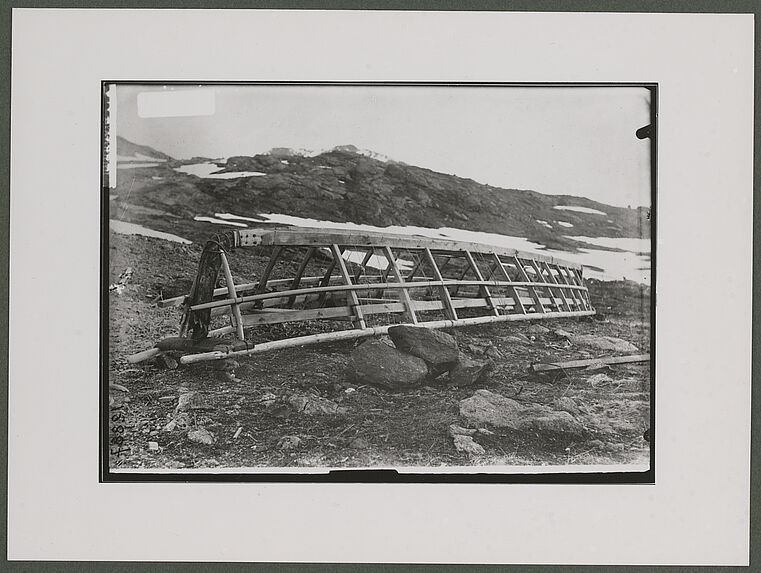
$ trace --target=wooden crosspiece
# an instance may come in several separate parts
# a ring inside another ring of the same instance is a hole
[[[185,354],[179,361],[191,363],[327,341],[348,340],[385,333],[394,322],[390,315],[403,314],[405,322],[436,329],[497,322],[594,315],[580,265],[541,255],[494,246],[413,236],[312,229],[238,229],[217,235],[205,245],[191,294],[161,301],[160,307],[184,309],[180,337]],[[305,324],[317,320],[330,327],[325,332],[293,337],[294,328],[275,331],[281,339],[240,347],[235,341],[245,341],[246,329],[278,324]],[[239,249],[262,255],[264,268],[258,281],[234,283],[230,268],[234,261],[230,253]],[[127,358],[134,363],[163,352],[157,347]],[[214,288],[220,272],[225,277],[226,286]],[[224,325],[210,323],[226,316],[230,322]],[[233,341],[223,337],[234,333]]]

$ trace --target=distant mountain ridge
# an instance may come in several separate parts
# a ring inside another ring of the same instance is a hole
[[[130,169],[130,178],[120,177],[117,195],[121,201],[121,189],[133,189],[130,202],[155,212],[163,212],[173,217],[162,221],[145,221],[160,230],[198,238],[199,228],[193,217],[221,212],[250,216],[262,213],[278,213],[326,221],[349,222],[378,226],[405,225],[433,228],[449,227],[523,237],[551,248],[574,250],[580,245],[566,236],[611,237],[650,237],[649,208],[628,209],[606,205],[586,198],[563,195],[547,195],[528,190],[504,189],[423,168],[369,156],[354,146],[346,145],[312,156],[287,148],[276,148],[265,154],[229,157],[217,173],[256,172],[266,176],[219,179],[202,178],[178,172],[172,168],[189,161],[178,161],[159,151],[119,138],[118,148],[120,156],[125,149],[166,161],[157,167]],[[603,214],[555,209],[560,206],[583,207]],[[177,231],[178,226],[187,229],[184,234]]]

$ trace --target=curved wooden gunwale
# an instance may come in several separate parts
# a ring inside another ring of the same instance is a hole
[[[526,287],[548,287],[562,289],[579,289],[578,285],[566,285],[531,282],[480,281],[476,280],[433,280],[424,282],[384,283],[375,283],[344,285],[338,285],[279,291],[239,297],[235,299],[222,299],[190,306],[191,311],[201,310],[274,298],[278,298],[303,294],[383,289],[403,289],[433,287],[462,286]]]
[[[503,256],[539,261],[575,269],[582,269],[583,265],[546,255],[481,243],[432,238],[416,235],[409,236],[367,231],[350,231],[307,228],[275,229],[271,230],[253,229],[234,230],[237,240],[236,246],[244,247],[251,246],[324,246],[334,244],[356,247],[372,247],[381,248],[386,247],[422,250],[427,248],[435,254],[439,251],[454,252],[458,251],[489,254],[494,253]]]

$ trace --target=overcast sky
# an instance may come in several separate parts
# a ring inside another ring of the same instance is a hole
[[[535,190],[544,193],[582,196],[616,206],[650,206],[650,164],[649,141],[636,139],[635,130],[650,123],[650,95],[645,88],[469,87],[388,87],[218,86],[206,87],[118,86],[117,133],[133,142],[150,146],[179,159],[201,156],[213,158],[263,153],[276,146],[320,150],[348,143],[377,152],[399,161],[501,187]],[[166,117],[175,113],[197,113],[205,115]]]

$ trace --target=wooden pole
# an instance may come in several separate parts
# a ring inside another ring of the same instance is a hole
[[[425,288],[431,286],[480,286],[484,285],[491,286],[513,286],[530,288],[536,284],[531,282],[518,282],[512,283],[493,281],[466,280],[464,281],[450,280],[441,281],[427,281],[407,283],[391,283],[348,285],[336,285],[302,288],[295,290],[272,292],[245,296],[238,299],[239,304],[273,298],[284,298],[295,294],[300,295],[347,291],[349,290],[364,291],[373,290],[378,288],[389,289]],[[190,307],[192,311],[218,307],[229,306],[232,300],[228,299],[220,299],[220,300],[197,304]],[[579,287],[569,287],[565,288],[574,288],[580,291]]]
[[[407,315],[412,324],[418,324],[418,320],[411,302],[411,301],[407,287],[404,287],[400,289],[402,301],[407,309]],[[392,252],[390,247],[384,247],[384,252],[389,263],[392,272],[398,283],[405,284],[404,279],[396,263],[396,260]]]
[[[330,246],[334,257],[337,262],[340,272],[345,282],[349,286],[354,286],[342,255],[341,250],[338,245],[334,244]],[[356,291],[352,289],[353,290],[349,290],[349,295],[353,312],[355,316],[355,327],[358,325],[360,329],[365,329],[366,325],[360,306]]]
[[[235,288],[234,282],[226,255],[224,251],[220,251],[220,256],[222,260],[222,267],[227,285],[228,290],[228,294],[230,298],[237,301],[237,294]],[[240,306],[238,302],[234,302],[231,306],[233,315],[234,325],[236,329],[236,333],[239,340],[245,340],[243,322],[240,309]]]
[[[262,352],[332,341],[348,340],[377,335],[386,334],[394,324],[363,329],[355,329],[322,333],[300,337],[261,343],[249,349],[229,352],[218,351],[182,356],[180,362],[185,364],[250,355]],[[485,316],[469,318],[462,318],[456,321],[450,320],[445,320],[419,323],[419,326],[434,329],[483,324],[507,321],[515,321],[532,320],[532,315],[504,314],[497,316]],[[593,315],[595,311],[584,311],[571,313],[547,312],[544,318],[557,318],[571,316],[584,316]]]
[[[161,354],[161,350],[155,347],[132,355],[126,357],[128,362],[133,364],[145,361],[155,357]]]
[[[552,371],[585,367],[594,364],[604,364],[606,365],[641,362],[645,362],[650,360],[650,354],[644,354],[640,355],[618,356],[600,358],[596,358],[553,363],[535,363],[530,366],[531,371],[536,372],[543,372]]]

